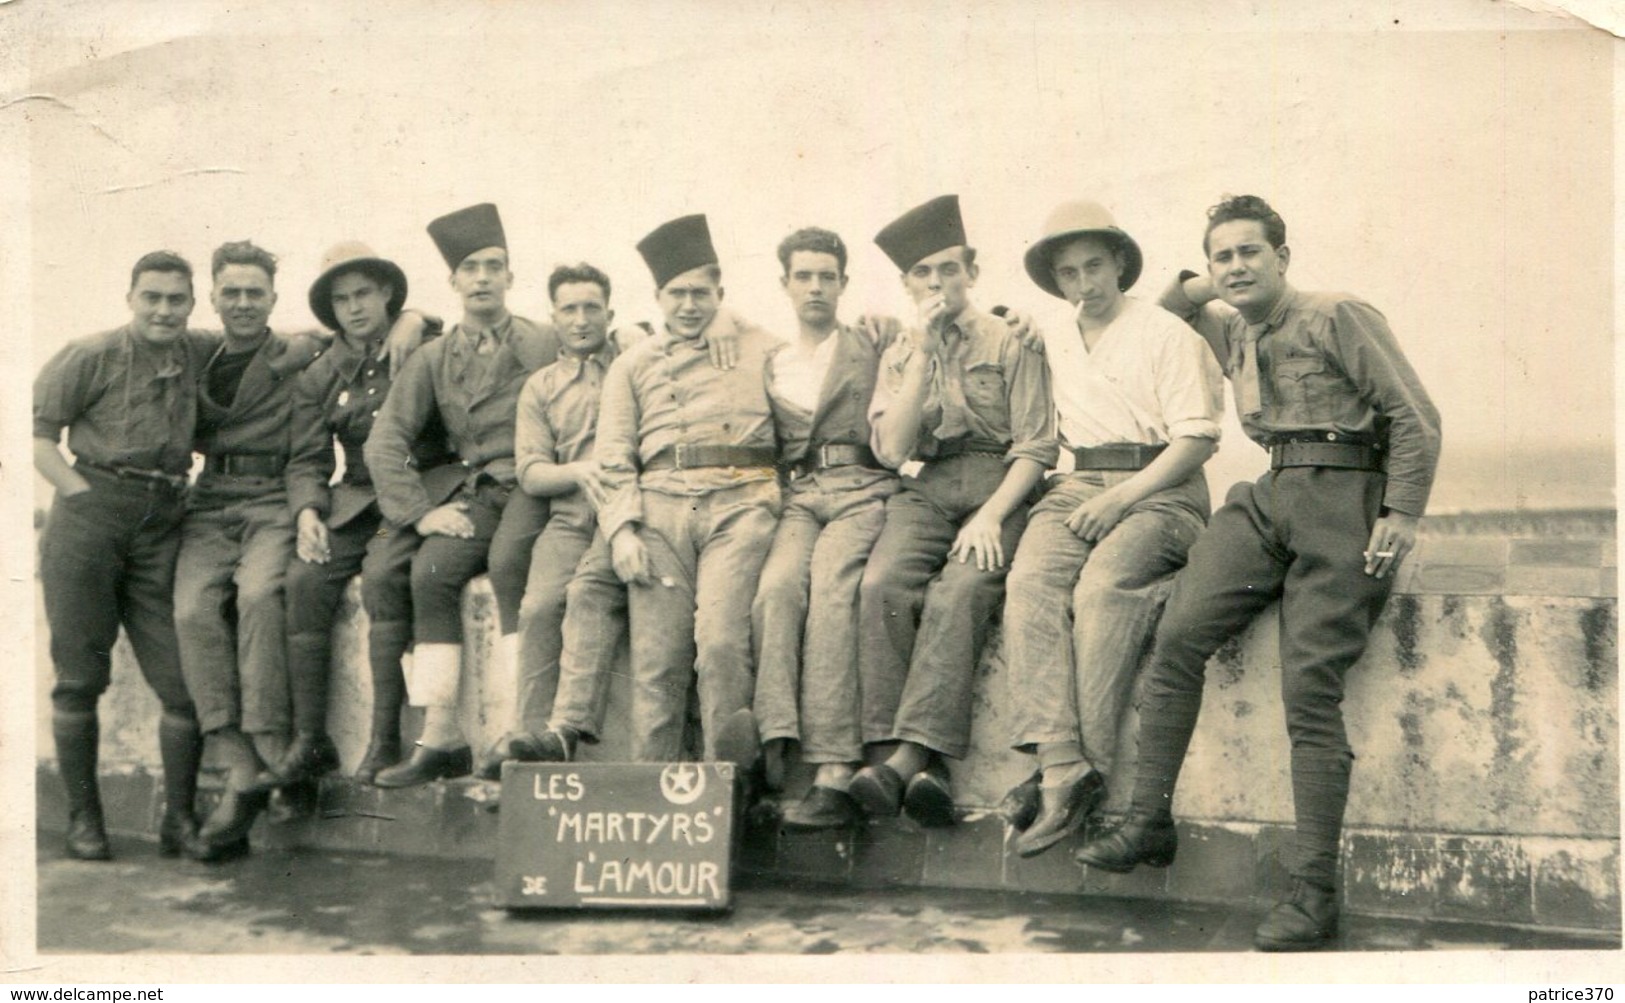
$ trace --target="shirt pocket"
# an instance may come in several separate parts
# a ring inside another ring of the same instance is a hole
[[[1331,420],[1331,387],[1334,377],[1324,356],[1316,354],[1292,354],[1275,359],[1272,366],[1277,402],[1282,410],[1281,420],[1293,423],[1321,423]]]
[[[997,363],[980,363],[967,368],[964,378],[964,386],[967,403],[979,418],[999,434],[1006,434],[1009,427],[1008,398],[1004,367]]]

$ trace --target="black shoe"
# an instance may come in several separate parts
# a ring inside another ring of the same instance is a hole
[[[511,758],[520,762],[542,762],[544,753],[541,736],[532,731],[525,731],[512,735],[507,749]]]
[[[783,791],[787,768],[789,738],[777,738],[765,741],[762,746],[762,770],[764,784],[769,791],[778,792]]]
[[[940,758],[933,756],[927,767],[910,779],[904,794],[903,809],[909,817],[923,827],[945,827],[954,824],[956,817],[947,768]]]
[[[857,802],[848,793],[827,787],[814,785],[803,798],[785,810],[783,814],[782,824],[785,829],[804,831],[823,830],[848,827],[862,821],[862,815]]]
[[[1074,859],[1084,865],[1114,873],[1127,873],[1140,864],[1160,868],[1168,867],[1174,860],[1177,849],[1177,834],[1173,820],[1169,815],[1152,816],[1131,814],[1117,829],[1089,842],[1075,853]]]
[[[1041,797],[1040,793],[1041,771],[1036,771],[1029,777],[1008,791],[996,810],[1006,821],[1011,828],[1018,832],[1025,831],[1038,815],[1041,807]]]
[[[882,763],[858,770],[850,783],[848,792],[866,815],[873,817],[895,817],[901,810],[904,793],[904,781],[892,767]]]
[[[580,735],[573,729],[568,727],[550,728],[537,738],[534,762],[573,762]]]
[[[340,761],[336,747],[328,735],[299,733],[274,769],[282,783],[287,784],[317,779],[339,767]]]
[[[402,757],[399,736],[381,737],[375,734],[370,741],[367,749],[355,773],[355,779],[362,783],[372,785],[379,772],[400,761]]]
[[[740,708],[723,721],[715,741],[716,760],[720,762],[732,762],[741,775],[751,771],[761,760],[762,750],[757,723],[750,708]]]
[[[1339,918],[1338,898],[1335,890],[1312,885],[1300,878],[1294,878],[1292,891],[1286,899],[1276,904],[1256,930],[1254,943],[1259,950],[1272,952],[1317,950],[1330,946],[1336,936]]]
[[[198,831],[198,824],[194,816],[188,811],[166,811],[161,821],[159,833],[159,852],[162,857],[178,857],[184,854],[196,840]]]
[[[65,841],[65,854],[70,859],[93,861],[104,861],[112,859],[110,844],[106,834],[103,820],[100,814],[87,811],[72,811],[70,815]]]
[[[279,825],[314,816],[318,810],[320,794],[319,782],[313,779],[305,779],[283,785],[271,793],[267,814],[268,820],[273,824]]]
[[[540,737],[532,731],[508,732],[495,742],[481,760],[474,774],[478,779],[495,781],[501,779],[501,765],[507,761],[530,762],[544,761]]]
[[[227,789],[214,810],[199,829],[191,854],[196,860],[218,859],[208,855],[231,844],[246,840],[249,832],[258,816],[268,805],[270,797],[266,791]]]
[[[450,750],[434,749],[418,744],[409,759],[379,772],[374,779],[374,785],[381,788],[403,788],[421,785],[435,780],[456,778],[468,775],[472,772],[472,751],[467,745]]]
[[[494,743],[481,757],[473,772],[474,778],[485,781],[500,781],[502,764],[512,758],[508,751],[511,736],[505,734]]]
[[[1042,807],[1039,815],[1014,843],[1018,854],[1025,859],[1036,856],[1079,830],[1087,816],[1095,810],[1106,796],[1105,778],[1098,770],[1090,769],[1074,783],[1061,787],[1040,786]]]
[[[233,841],[218,844],[206,842],[200,838],[194,840],[186,849],[187,856],[196,861],[206,863],[220,863],[240,859],[249,855],[251,851],[250,843],[247,835]]]

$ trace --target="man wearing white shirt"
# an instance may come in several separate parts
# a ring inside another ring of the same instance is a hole
[[[816,765],[816,776],[805,797],[785,810],[784,825],[793,829],[834,828],[854,823],[861,815],[847,788],[863,756],[858,668],[858,590],[869,555],[885,524],[887,499],[899,490],[898,476],[879,462],[869,445],[872,433],[868,415],[883,353],[891,338],[839,323],[836,310],[847,283],[847,248],[839,236],[828,230],[807,227],[788,236],[777,250],[784,272],[781,282],[798,316],[798,337],[769,354],[767,389],[778,435],[780,461],[788,476],[786,502],[752,608],[757,665],[754,711],[766,749],[769,787],[781,781],[784,747],[791,739],[800,743],[802,760]]]
[[[1032,512],[1009,575],[1004,632],[1014,723],[1014,747],[1037,757],[1039,772],[1007,798],[1020,856],[1035,856],[1078,830],[1086,816],[1103,801],[1117,746],[1118,722],[1132,688],[1136,669],[1172,581],[1208,516],[1211,504],[1201,466],[1216,451],[1222,398],[1222,372],[1205,341],[1163,308],[1123,295],[1139,276],[1143,259],[1137,243],[1098,204],[1072,201],[1051,212],[1043,236],[1026,253],[1026,271],[1042,289],[1072,305],[1042,329],[1062,451],[1073,456],[1075,470],[1054,476]]]

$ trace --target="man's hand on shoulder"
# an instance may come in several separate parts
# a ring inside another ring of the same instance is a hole
[[[409,309],[401,312],[397,317],[380,349],[379,357],[388,359],[391,373],[398,374],[409,356],[421,346],[431,330],[438,332],[440,325],[438,318],[432,318],[416,310]]]
[[[1044,354],[1044,343],[1042,333],[1036,325],[1033,315],[1018,308],[997,307],[994,311],[996,315],[1003,317],[1009,327],[1011,332],[1026,348],[1040,354]]]
[[[730,312],[719,310],[712,320],[705,333],[711,364],[716,370],[729,371],[737,366],[740,356],[741,326]]]

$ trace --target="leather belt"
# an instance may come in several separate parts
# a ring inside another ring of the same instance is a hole
[[[1291,467],[1326,467],[1375,471],[1381,471],[1381,450],[1372,445],[1344,442],[1312,441],[1289,441],[1270,446],[1271,469]]]
[[[275,477],[282,474],[286,465],[286,457],[274,454],[217,454],[206,456],[204,472],[215,474],[235,476]]]
[[[858,466],[880,470],[884,468],[867,444],[828,443],[809,450],[805,456],[790,467],[793,476],[805,476],[817,471],[844,466]]]
[[[79,459],[74,468],[88,470],[116,477],[122,480],[139,480],[154,486],[163,486],[178,490],[183,489],[187,483],[186,476],[169,474],[156,470],[95,463]]]
[[[935,456],[927,458],[939,460],[962,455],[994,455],[1002,458],[1008,451],[1010,445],[986,440],[957,440],[952,442],[939,443]]]
[[[1075,463],[1075,468],[1079,470],[1132,471],[1142,470],[1167,448],[1166,444],[1112,444],[1103,446],[1075,448],[1071,450]]]
[[[687,469],[729,467],[775,467],[777,460],[777,451],[772,447],[695,444],[679,443],[662,451],[642,465],[644,471],[672,469],[682,470]]]

